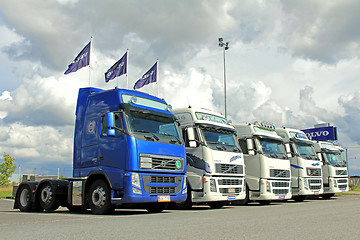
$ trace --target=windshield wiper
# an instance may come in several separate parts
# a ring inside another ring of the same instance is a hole
[[[173,139],[170,140],[169,143],[177,143],[182,144],[181,140],[180,140],[174,136],[175,140]]]
[[[217,149],[224,151],[226,151],[226,147],[224,146],[216,146]]]
[[[235,147],[233,148],[233,152],[241,152],[241,150],[239,148]]]
[[[241,150],[237,147],[234,145],[229,144],[225,144],[225,146],[233,149],[233,152],[241,152]]]
[[[151,139],[153,138],[157,141],[159,141],[159,139],[154,133],[144,130],[137,130],[134,132],[144,133],[148,133],[152,135],[152,137],[146,136],[143,137],[146,139],[152,138]]]
[[[176,143],[176,142],[180,144],[182,143],[180,139],[179,139],[174,135],[166,133],[157,133],[160,135],[172,137],[175,139],[172,139],[168,142],[171,143]]]

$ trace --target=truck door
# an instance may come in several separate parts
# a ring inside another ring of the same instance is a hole
[[[196,141],[193,141],[193,146],[190,142],[188,134],[188,128],[183,130],[183,135],[185,142],[186,151],[187,167],[187,176],[191,189],[196,190],[202,190],[204,185],[203,178],[205,174],[205,171],[209,169],[210,167],[204,159],[202,150],[202,146],[198,143],[200,142],[198,133],[196,128],[191,128],[193,132]]]
[[[106,115],[102,116],[101,132],[99,140],[99,165],[104,166],[110,167],[119,169],[115,171],[124,171],[126,168],[127,147],[127,143],[126,134],[119,129],[124,129],[122,115],[124,115],[120,112],[114,112],[114,117],[115,125],[117,129],[113,129],[113,134],[109,134],[107,124]]]
[[[99,124],[99,120],[96,116],[90,115],[85,117],[85,121],[84,128],[82,136],[81,159],[80,168],[94,167],[98,165],[98,144]]]

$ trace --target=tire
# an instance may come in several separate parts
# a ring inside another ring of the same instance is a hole
[[[88,195],[88,203],[92,213],[98,215],[109,214],[113,212],[115,207],[111,205],[111,198],[110,187],[104,180],[100,179],[94,182],[90,187],[90,189]]]
[[[259,200],[258,202],[262,205],[270,205],[271,201],[269,200]]]
[[[249,201],[249,189],[246,185],[245,188],[246,194],[245,199],[241,200],[232,201],[233,206],[234,205],[238,205],[243,206],[248,205]]]
[[[227,202],[225,201],[219,201],[215,202],[210,202],[207,204],[211,207],[209,208],[215,209],[219,209],[223,207]]]
[[[192,209],[193,202],[192,201],[192,197],[191,190],[188,184],[187,189],[187,197],[185,201],[180,203],[175,203],[171,204],[173,205],[175,209],[180,210],[188,210]]]
[[[27,185],[22,185],[18,191],[16,195],[16,201],[21,212],[30,212],[32,208],[31,195],[31,190],[29,186]]]
[[[330,194],[323,194],[321,197],[324,199],[329,199],[335,195],[334,193]]]
[[[73,206],[67,205],[66,207],[69,211],[70,212],[82,212],[83,210],[81,206]]]
[[[293,196],[292,199],[296,202],[303,202],[306,198],[307,197],[302,195],[300,196]]]
[[[146,211],[147,209],[148,213],[159,213],[161,212],[168,207],[169,204],[167,203],[151,203],[146,206]]]
[[[53,211],[57,209],[60,205],[59,201],[58,196],[56,196],[54,188],[50,183],[46,183],[42,185],[39,190],[39,198],[40,206],[46,211]]]

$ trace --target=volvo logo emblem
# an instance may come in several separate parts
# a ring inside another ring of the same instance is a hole
[[[162,161],[160,165],[161,167],[165,167],[166,166],[168,161]]]

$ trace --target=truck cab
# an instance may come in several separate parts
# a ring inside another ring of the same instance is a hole
[[[263,122],[262,123],[256,122],[255,123],[241,124],[233,124],[237,132],[240,145],[244,154],[246,170],[246,182],[247,198],[240,204],[247,204],[251,200],[260,202],[262,204],[268,204],[273,200],[284,200],[291,199],[291,186],[290,181],[291,179],[290,162],[285,149],[285,145],[282,138],[276,133],[274,125]]]
[[[59,205],[68,207],[69,210],[90,208],[94,214],[106,214],[118,207],[136,207],[145,208],[150,212],[160,212],[167,207],[169,202],[184,202],[187,196],[185,147],[181,135],[180,126],[169,106],[164,100],[141,92],[122,89],[103,90],[96,88],[81,88],[78,95],[74,139],[73,168],[73,178],[55,180],[47,179],[37,182],[27,182],[20,184],[13,208],[18,208],[22,211],[43,210],[49,211],[57,209]]]
[[[237,141],[235,129],[229,123],[221,114],[205,109],[188,107],[188,108],[176,109],[173,111],[181,125],[186,148],[188,197],[186,201],[181,207],[190,209],[193,203],[206,203],[213,208],[220,208],[229,201],[240,200],[245,199],[244,182],[245,175],[243,154]]]
[[[313,142],[307,138],[306,134],[300,130],[288,128],[277,128],[276,131],[278,135],[282,137],[288,146],[290,159],[291,169],[291,176],[292,198],[296,201],[301,201],[305,200],[306,196],[319,195],[323,193],[322,172],[321,163],[315,151]]]
[[[345,192],[349,190],[348,176],[347,163],[344,156],[344,149],[336,145],[331,142],[323,141],[314,142],[315,149],[321,160],[323,164],[322,166],[323,178],[323,184],[324,192],[321,196],[326,199],[330,199],[336,193]]]

